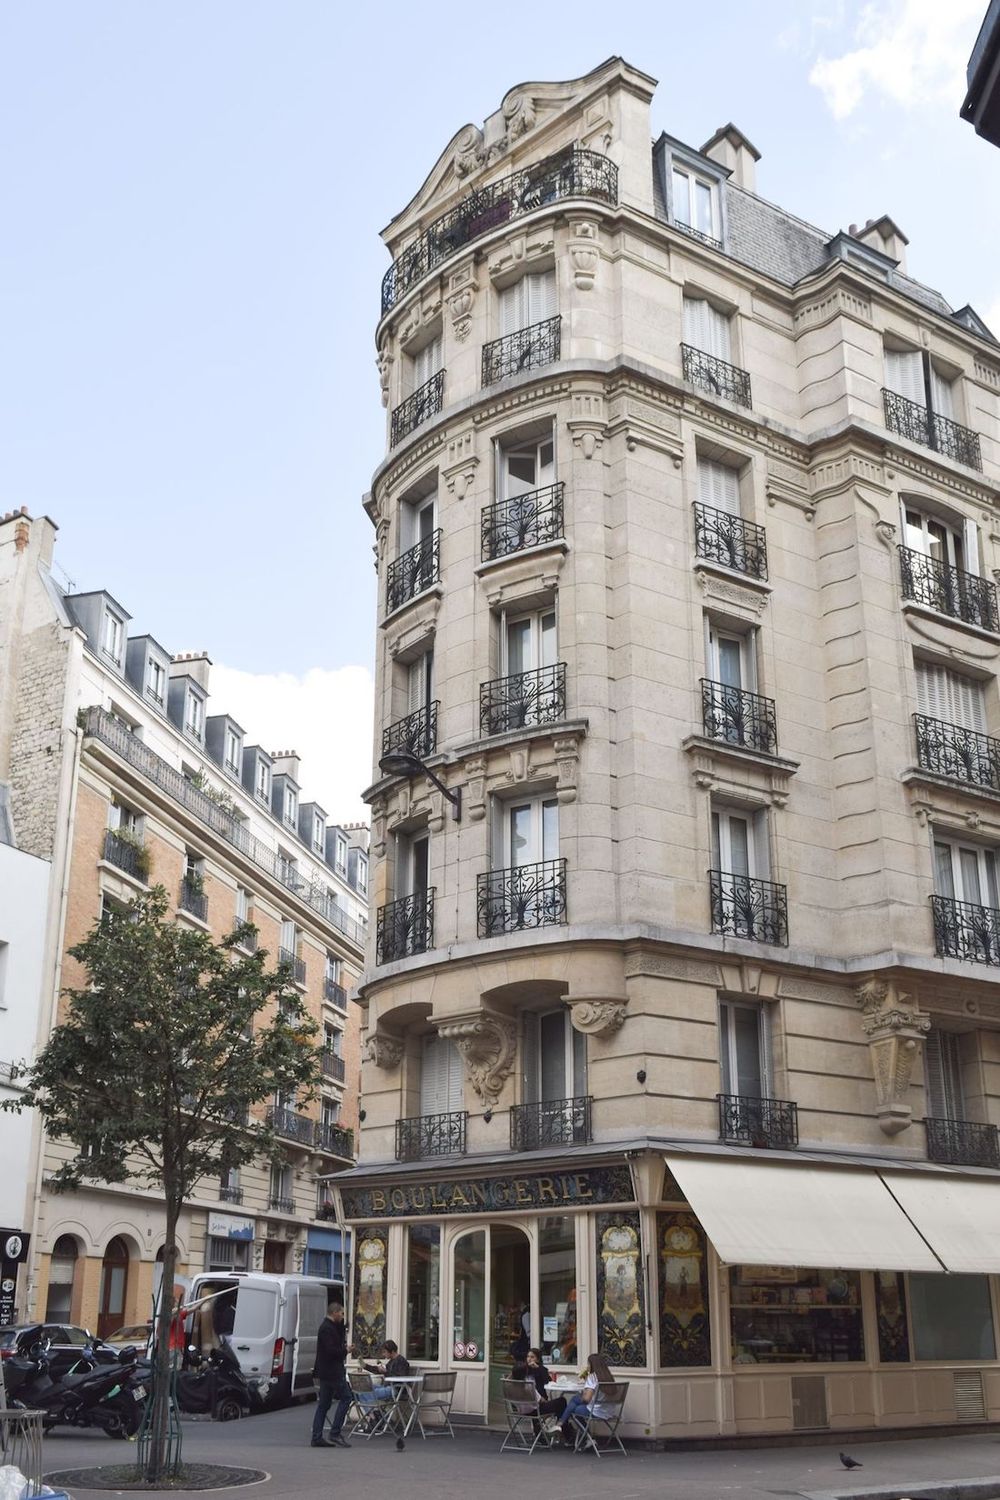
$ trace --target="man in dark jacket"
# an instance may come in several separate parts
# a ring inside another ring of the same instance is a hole
[[[313,1376],[318,1392],[312,1427],[311,1445],[315,1447],[337,1446],[347,1448],[351,1446],[342,1435],[342,1429],[352,1398],[351,1389],[346,1376],[345,1366],[348,1350],[343,1306],[336,1302],[329,1302],[325,1319],[318,1330],[316,1357]],[[323,1435],[323,1428],[331,1405],[335,1397],[338,1403],[331,1422],[328,1440]]]

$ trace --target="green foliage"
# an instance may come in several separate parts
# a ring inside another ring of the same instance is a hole
[[[136,854],[136,869],[142,881],[148,881],[151,867],[150,853],[141,837],[129,828],[119,827],[112,830],[116,841],[134,850]]]
[[[237,805],[234,799],[226,792],[215,787],[210,781],[203,770],[199,770],[189,775],[188,780],[212,802],[222,810],[231,814],[237,812]]]

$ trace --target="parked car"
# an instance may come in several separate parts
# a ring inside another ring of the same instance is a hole
[[[102,1342],[105,1347],[109,1347],[117,1351],[127,1347],[134,1346],[141,1357],[147,1352],[153,1329],[152,1321],[139,1324],[123,1326],[109,1334]]]
[[[92,1336],[87,1329],[71,1325],[49,1323],[31,1324],[0,1326],[0,1358],[5,1358],[15,1353],[27,1353],[30,1344],[41,1341],[49,1343],[47,1354],[50,1377],[57,1381],[84,1357]]]

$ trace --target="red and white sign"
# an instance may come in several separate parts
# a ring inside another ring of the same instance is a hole
[[[457,1359],[463,1359],[466,1355],[466,1347],[464,1343],[460,1342],[456,1342],[454,1346],[454,1357]]]

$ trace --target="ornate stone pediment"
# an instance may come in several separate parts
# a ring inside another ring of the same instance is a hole
[[[482,1009],[468,1015],[437,1022],[438,1035],[453,1041],[463,1059],[467,1074],[474,1090],[485,1106],[491,1107],[496,1103],[513,1068],[517,1049],[517,1024],[513,1019],[498,1012]]]
[[[876,1114],[881,1128],[887,1135],[894,1135],[908,1127],[912,1120],[912,1106],[907,1101],[913,1068],[921,1042],[930,1028],[930,1018],[919,1012],[913,998],[899,989],[895,982],[875,976],[856,988],[856,1000],[862,1012],[862,1027],[868,1038],[877,1101]]]

